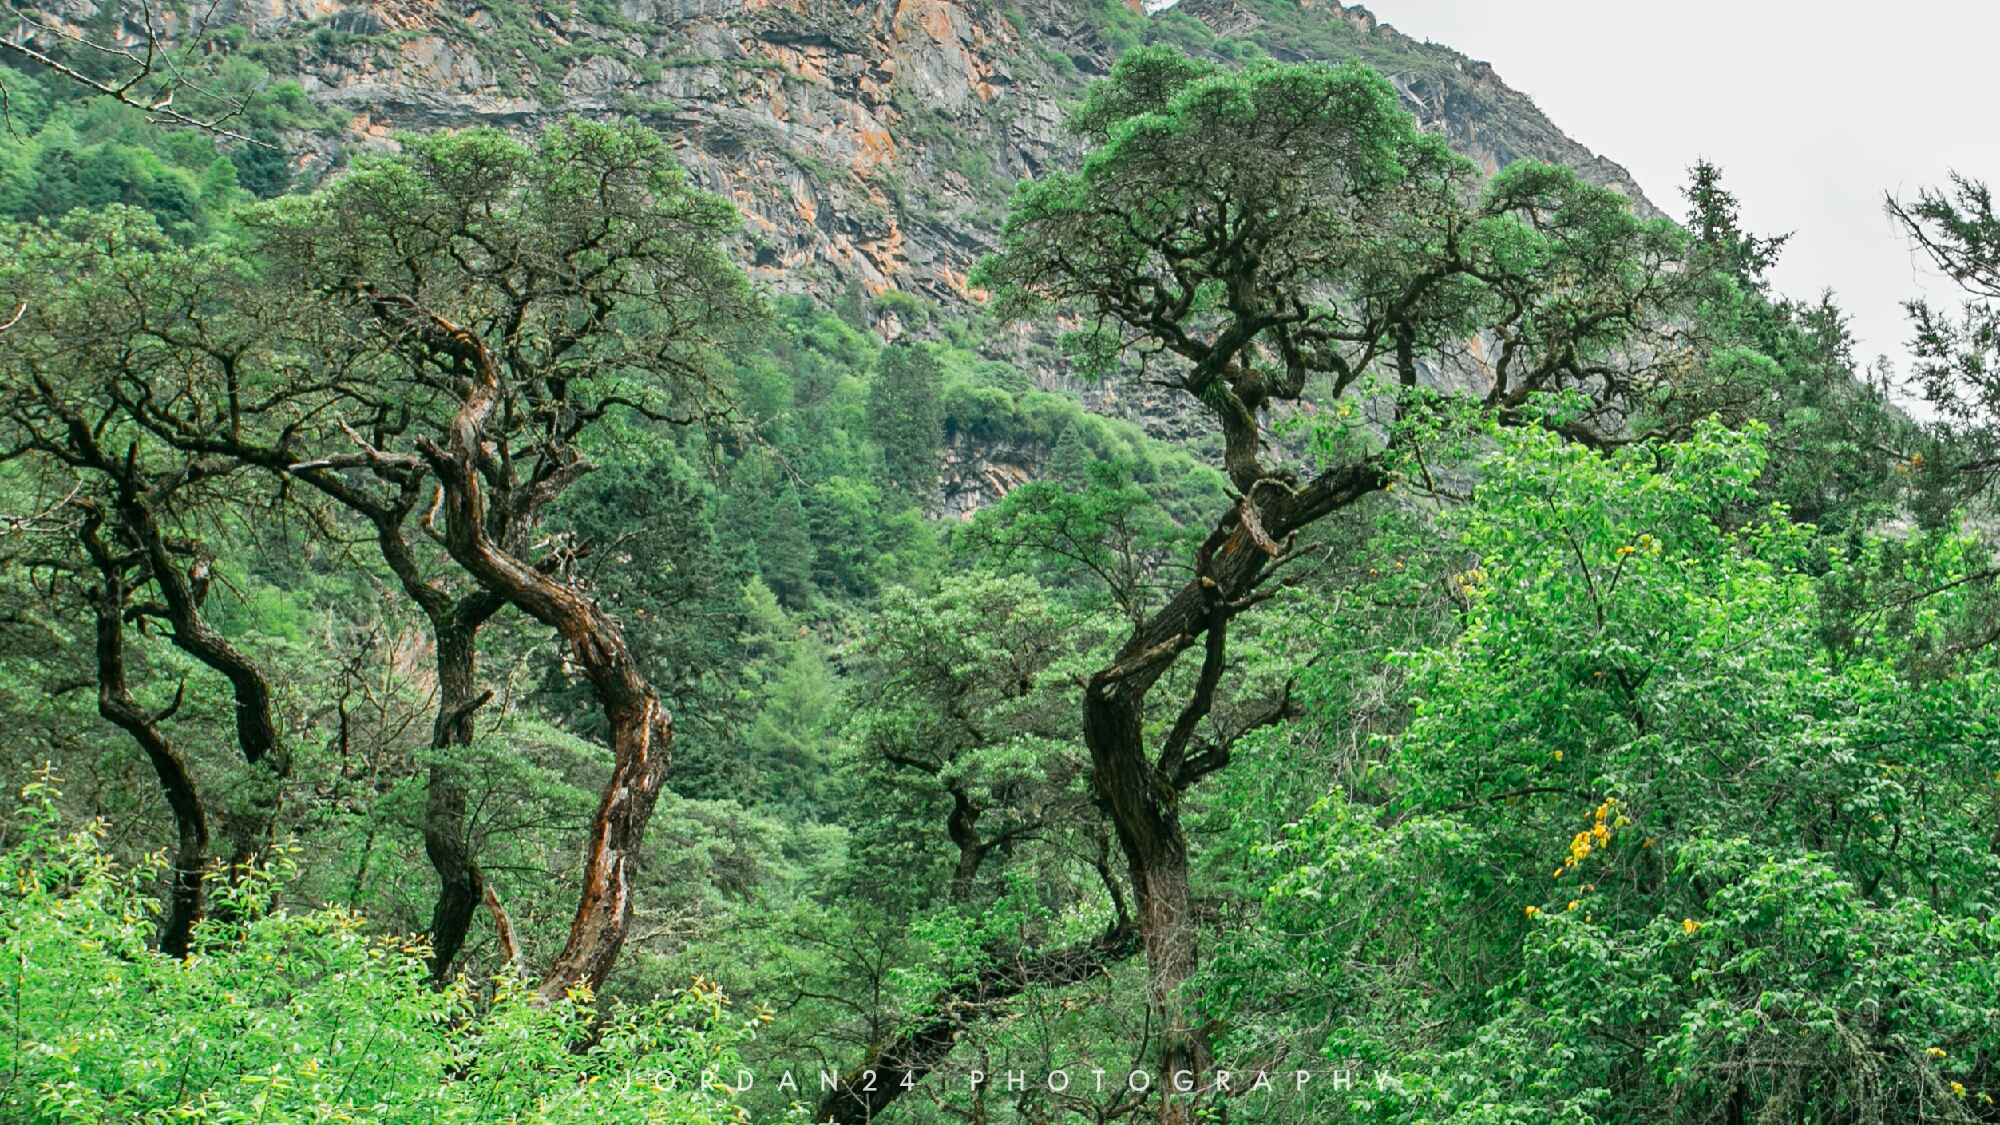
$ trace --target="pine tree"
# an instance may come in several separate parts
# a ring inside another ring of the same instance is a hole
[[[1053,447],[1046,471],[1046,478],[1061,485],[1068,491],[1080,491],[1089,484],[1090,468],[1098,460],[1094,452],[1084,439],[1078,426],[1073,422],[1064,428]]]
[[[926,509],[935,506],[940,453],[943,442],[942,371],[935,354],[924,344],[899,343],[885,349],[878,360],[867,398],[869,435],[881,446],[886,485],[904,494]]]
[[[1720,186],[1722,169],[1706,160],[1701,160],[1689,170],[1691,181],[1683,193],[1691,205],[1686,224],[1696,238],[1697,244],[1709,257],[1713,267],[1756,289],[1764,287],[1763,274],[1775,263],[1790,234],[1761,238],[1745,233],[1739,224],[1737,198]]]

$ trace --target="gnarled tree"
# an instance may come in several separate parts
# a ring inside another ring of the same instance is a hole
[[[190,931],[201,916],[209,821],[191,774],[162,727],[179,703],[150,715],[131,693],[125,629],[160,622],[170,643],[227,680],[233,693],[235,742],[248,768],[243,787],[248,799],[225,820],[232,870],[254,862],[271,837],[290,763],[266,669],[211,624],[204,612],[215,559],[198,530],[245,499],[228,491],[240,477],[241,461],[177,449],[154,438],[121,408],[120,386],[144,383],[172,393],[183,373],[177,354],[141,333],[129,294],[144,283],[144,266],[171,247],[144,212],[115,208],[100,216],[76,214],[58,228],[12,226],[0,238],[14,259],[0,275],[0,291],[22,310],[0,342],[0,456],[34,458],[44,471],[73,478],[75,552],[28,562],[67,571],[88,587],[94,624],[100,714],[135,738],[153,766],[178,826],[161,948],[185,954]]]
[[[1090,92],[1071,125],[1094,146],[1079,172],[1053,175],[1019,189],[1001,252],[982,263],[974,278],[1010,317],[1069,312],[1089,325],[1072,342],[1104,367],[1121,355],[1136,359],[1145,378],[1192,397],[1224,434],[1224,466],[1238,497],[1196,552],[1194,577],[1162,606],[1139,618],[1116,658],[1091,676],[1082,707],[1096,798],[1115,825],[1130,870],[1161,1046],[1163,1121],[1191,1121],[1212,1053],[1183,988],[1196,968],[1197,938],[1180,804],[1189,787],[1229,762],[1226,747],[1201,750],[1198,739],[1227,668],[1230,621],[1266,596],[1299,531],[1391,484],[1397,428],[1369,430],[1306,473],[1276,464],[1264,436],[1269,416],[1311,395],[1320,403],[1345,397],[1381,403],[1388,423],[1425,401],[1426,372],[1450,374],[1485,411],[1511,423],[1536,417],[1538,395],[1570,392],[1561,427],[1581,439],[1615,442],[1623,416],[1676,360],[1670,325],[1688,286],[1677,266],[1684,238],[1670,223],[1638,221],[1620,196],[1583,184],[1567,170],[1521,164],[1481,188],[1474,167],[1416,128],[1385,81],[1360,66],[1262,64],[1228,71],[1167,48],[1132,51]],[[1199,673],[1152,740],[1149,693],[1187,651],[1200,649]],[[1386,390],[1370,397],[1363,379],[1379,373]]]
[[[580,901],[566,944],[539,985],[545,997],[603,982],[617,957],[631,914],[636,852],[663,780],[673,723],[633,657],[619,622],[573,579],[571,563],[588,545],[537,539],[550,505],[592,466],[584,448],[594,430],[614,415],[682,425],[717,416],[725,407],[711,373],[714,348],[758,315],[758,302],[719,246],[737,220],[729,204],[690,187],[666,143],[641,127],[571,121],[527,146],[491,129],[405,139],[403,153],[369,159],[319,194],[279,201],[252,222],[276,283],[305,299],[344,309],[355,350],[371,355],[376,388],[351,402],[375,422],[371,434],[350,432],[346,449],[301,457],[291,470],[368,471],[394,480],[427,473],[437,480],[436,516],[444,549],[480,590],[557,630],[604,712],[615,763],[587,835]]]

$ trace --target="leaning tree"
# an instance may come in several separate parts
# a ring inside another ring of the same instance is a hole
[[[1070,123],[1093,147],[1080,167],[1020,187],[998,252],[972,278],[1009,317],[1072,315],[1086,325],[1069,342],[1103,370],[1120,363],[1191,398],[1220,428],[1234,500],[1195,553],[1193,576],[1162,605],[1138,617],[1117,656],[1088,679],[1082,710],[1096,800],[1114,824],[1127,862],[1149,973],[1148,1002],[1161,1033],[1162,1120],[1190,1121],[1213,1059],[1185,987],[1198,964],[1182,803],[1190,787],[1230,762],[1227,742],[1204,734],[1229,662],[1230,622],[1273,591],[1271,578],[1294,554],[1295,536],[1323,518],[1391,486],[1406,421],[1452,387],[1502,424],[1543,420],[1586,442],[1617,442],[1627,416],[1679,359],[1672,324],[1691,292],[1679,228],[1634,217],[1627,200],[1557,167],[1517,164],[1482,185],[1474,167],[1416,128],[1385,81],[1361,66],[1259,64],[1232,71],[1158,47],[1131,52],[1090,92]],[[1346,398],[1377,420],[1311,466],[1287,467],[1265,438],[1273,414],[1306,400],[1324,407]],[[1202,654],[1184,696],[1162,711],[1148,696],[1186,652]]]
[[[738,221],[731,205],[690,185],[667,143],[643,127],[571,120],[528,146],[492,129],[404,139],[400,154],[371,158],[319,193],[278,201],[250,220],[267,281],[304,305],[335,312],[347,329],[347,344],[304,362],[341,368],[366,362],[374,377],[366,391],[330,403],[314,425],[286,431],[288,472],[360,473],[399,486],[426,475],[437,485],[428,521],[450,558],[488,602],[429,605],[418,587],[404,583],[443,632],[455,616],[507,604],[556,631],[604,712],[614,765],[587,833],[580,899],[567,941],[538,986],[546,998],[602,983],[615,962],[631,919],[638,847],[665,777],[673,720],[628,647],[621,624],[575,578],[573,561],[588,546],[539,534],[553,502],[593,467],[585,447],[607,420],[621,415],[666,424],[695,424],[725,411],[716,348],[759,317],[762,306],[720,245]],[[483,697],[467,677],[439,716],[440,739],[464,739],[462,723]],[[433,804],[462,819],[463,799],[433,787]],[[367,423],[349,426],[339,415],[350,405]]]
[[[470,743],[476,711],[492,696],[478,687],[477,633],[496,611],[510,605],[556,630],[604,710],[615,762],[587,836],[581,900],[566,944],[540,985],[545,996],[604,981],[630,923],[637,848],[666,771],[673,722],[626,643],[622,626],[577,579],[574,563],[590,546],[545,531],[545,517],[566,488],[592,469],[585,445],[614,416],[690,425],[723,413],[714,349],[760,315],[760,303],[719,245],[737,221],[730,205],[690,186],[665,142],[641,127],[571,121],[527,145],[491,129],[405,139],[402,152],[368,157],[319,193],[282,199],[248,214],[243,244],[153,249],[120,267],[132,277],[108,297],[132,351],[171,368],[170,378],[100,366],[93,389],[110,417],[186,461],[264,475],[283,495],[304,492],[363,521],[387,569],[431,627],[439,697],[431,744],[440,751]],[[449,755],[438,755],[430,779],[423,834],[441,886],[433,923],[434,973],[446,977],[479,902],[493,903],[466,832],[466,791]]]
[[[276,708],[269,669],[213,623],[205,606],[232,517],[256,502],[239,459],[162,442],[123,407],[130,387],[168,398],[187,388],[186,358],[150,335],[149,325],[181,295],[172,283],[191,256],[167,240],[146,212],[113,207],[102,214],[76,213],[57,225],[0,227],[0,297],[16,310],[0,340],[0,461],[21,461],[58,501],[35,548],[10,561],[49,575],[48,588],[78,593],[92,623],[98,712],[136,741],[154,770],[177,827],[159,947],[175,957],[187,954],[194,925],[203,917],[212,822],[221,819],[232,874],[254,864],[271,841],[292,756]],[[129,633],[155,627],[178,649],[228,682],[234,702],[234,735],[244,770],[227,785],[236,797],[217,809],[166,725],[179,709],[186,681],[163,708],[148,708],[136,693]],[[243,346],[241,330],[216,336],[220,348]],[[265,400],[266,388],[249,396],[253,409]]]

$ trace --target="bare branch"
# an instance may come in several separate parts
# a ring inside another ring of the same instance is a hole
[[[181,88],[194,88],[194,84],[176,69],[169,81],[165,96],[151,103],[134,93],[135,88],[156,74],[156,57],[162,45],[149,13],[146,19],[146,50],[142,58],[128,49],[102,46],[47,23],[20,17],[22,25],[13,37],[0,37],[0,52],[10,53],[51,70],[103,97],[107,97],[147,113],[149,123],[174,125],[203,131],[222,138],[276,151],[279,147],[225,127],[223,123],[238,115],[247,103],[241,100],[227,113],[208,121],[171,108],[176,95]],[[30,45],[26,31],[28,26],[99,52],[123,57],[135,67],[117,86],[100,81]]]

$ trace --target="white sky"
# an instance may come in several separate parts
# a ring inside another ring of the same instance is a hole
[[[1493,66],[1508,85],[1530,95],[1558,127],[1593,150],[1626,166],[1657,206],[1680,218],[1685,169],[1701,156],[1724,168],[1724,185],[1739,198],[1745,229],[1761,234],[1795,232],[1773,277],[1779,291],[1806,299],[1829,287],[1851,318],[1859,361],[1887,354],[1899,374],[1907,373],[1907,329],[1898,302],[1920,294],[1952,302],[1952,284],[1922,268],[1881,211],[1885,191],[1912,198],[1919,186],[1941,184],[1951,169],[2000,185],[2000,71],[1991,62],[2000,38],[2000,0],[1817,0],[1370,0],[1369,10],[1407,35],[1444,44]]]

